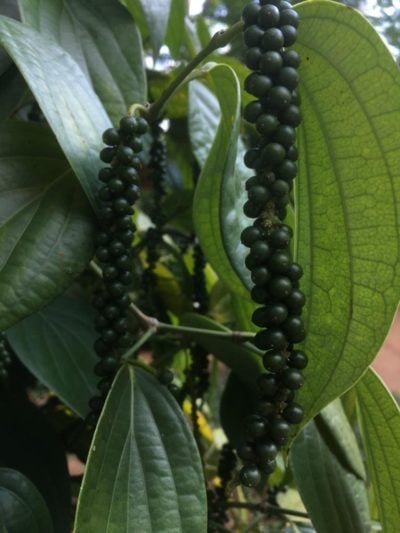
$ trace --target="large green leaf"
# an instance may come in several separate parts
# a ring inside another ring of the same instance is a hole
[[[102,105],[90,85],[86,77],[73,59],[51,39],[43,36],[33,29],[6,17],[0,17],[0,44],[5,48],[19,68],[39,104],[91,202],[94,207],[98,205],[95,193],[98,187],[97,173],[101,165],[98,154],[103,145],[101,139],[102,132],[111,125],[110,121]]]
[[[302,287],[308,297],[306,309],[306,327],[308,335],[304,346],[310,357],[305,385],[299,394],[299,401],[304,404],[310,418],[325,405],[351,387],[362,375],[375,356],[384,340],[394,315],[400,294],[399,228],[400,223],[398,170],[400,166],[400,137],[396,134],[400,120],[400,79],[397,65],[376,32],[358,12],[336,3],[318,0],[297,6],[301,19],[298,50],[302,57],[300,90],[304,120],[299,137],[299,172],[296,204],[298,259],[305,271]]]
[[[94,311],[88,303],[82,298],[73,294],[60,296],[47,307],[23,320],[7,332],[7,337],[12,347],[26,367],[44,384],[56,393],[58,397],[73,410],[83,418],[88,412],[88,402],[91,397],[96,395],[96,385],[97,379],[93,371],[94,366],[98,361],[93,349],[93,343],[96,337],[94,329]]]
[[[357,384],[355,387],[362,427],[363,442],[368,461],[369,471],[378,508],[380,521],[384,532],[397,531],[400,521],[400,468],[398,457],[400,446],[400,413],[399,408],[394,399],[379,378],[373,371],[369,370]]]
[[[157,56],[160,48],[164,41],[171,9],[171,0],[125,0],[126,5],[135,19],[143,16],[147,25],[153,49],[154,55]]]
[[[89,205],[53,135],[45,126],[29,123],[11,122],[0,127],[0,330],[8,329],[19,320],[41,308],[66,289],[86,266],[92,254],[92,217]]]
[[[91,81],[96,92],[113,122],[117,124],[120,118],[126,113],[129,106],[134,103],[145,103],[147,97],[146,80],[144,69],[141,38],[136,26],[124,8],[117,1],[101,0],[20,0],[23,21],[44,36],[52,39],[70,54]]]
[[[305,271],[302,287],[308,297],[306,320],[308,335],[305,345],[311,361],[305,385],[298,395],[310,419],[332,400],[350,388],[362,375],[382,344],[395,312],[400,287],[398,249],[398,208],[400,185],[396,178],[400,162],[400,141],[395,132],[400,119],[400,82],[397,65],[375,31],[361,15],[345,6],[327,1],[312,1],[297,6],[302,19],[297,47],[303,57],[300,90],[302,96],[304,121],[299,132],[300,165],[296,196],[296,254]],[[227,153],[227,137],[234,144],[232,124],[225,119],[230,129],[219,148],[218,159],[211,149],[209,159],[214,178],[200,182],[199,194],[195,206],[195,219],[205,252],[219,275],[233,291],[242,291],[236,275],[248,286],[248,274],[243,271],[243,251],[238,244],[245,217],[240,214],[237,199],[227,199],[237,183],[232,175],[219,195],[226,168],[223,154]],[[194,123],[192,138],[196,155],[202,165],[210,146],[209,132],[214,132],[217,119],[215,103],[208,94],[203,99],[202,115]],[[220,103],[227,107],[230,100],[226,88]],[[212,149],[222,137],[221,124]],[[236,223],[229,227],[229,213]],[[230,243],[237,243],[236,254]],[[223,216],[225,200],[229,205]],[[196,99],[201,101],[201,93],[195,94]]]
[[[246,249],[240,242],[240,231],[249,224],[249,220],[242,214],[242,207],[246,199],[244,181],[249,175],[243,164],[243,145],[238,143],[240,108],[240,90],[237,77],[230,67],[222,64],[209,68],[206,77],[215,90],[220,105],[211,91],[198,81],[192,81],[189,86],[189,124],[190,136],[194,152],[202,170],[195,192],[194,203],[194,220],[196,231],[206,256],[222,281],[227,284],[232,291],[244,295],[249,293],[240,281],[239,275],[251,286],[249,273],[244,263]]]
[[[76,521],[76,533],[91,533],[98,530],[107,533],[118,533],[122,531],[177,533],[182,532],[204,533],[206,529],[206,498],[202,467],[196,444],[178,404],[167,390],[146,370],[136,367],[128,366],[121,369],[112,387],[96,430],[79,499]]]
[[[291,465],[296,485],[314,526],[319,533],[336,533],[340,532],[363,533],[370,532],[367,493],[365,483],[345,468],[333,453],[319,430],[316,422],[311,421],[296,438],[292,446],[290,454]]]
[[[54,532],[51,518],[45,502],[33,483],[25,476],[21,473],[15,470],[7,468],[0,468],[0,508],[1,524],[8,533],[20,533],[23,531],[28,531],[32,533],[50,533]]]
[[[191,333],[192,338],[235,372],[241,381],[250,388],[254,388],[255,382],[263,367],[262,364],[261,352],[251,345],[232,340],[228,338],[220,337],[202,333]],[[229,332],[230,330],[210,318],[203,315],[192,313],[187,313],[181,317],[180,325],[189,327],[224,332]]]

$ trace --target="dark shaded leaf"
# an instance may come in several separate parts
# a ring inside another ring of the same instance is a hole
[[[93,219],[89,205],[53,135],[45,126],[31,123],[11,122],[0,127],[0,330],[6,330],[21,319],[43,307],[66,289],[86,266],[93,253],[92,235]]]
[[[51,518],[45,502],[36,488],[28,478],[19,472],[15,470],[7,468],[0,468],[0,508],[1,524],[6,532],[13,533],[20,533],[27,530],[31,533],[51,533],[54,531]]]
[[[67,294],[58,298],[49,306],[23,320],[7,332],[7,337],[12,347],[26,367],[44,384],[58,395],[61,400],[80,416],[84,418],[88,411],[88,400],[97,393],[96,385],[97,379],[93,371],[94,367],[98,360],[93,349],[93,345],[96,335],[94,328],[94,310],[84,299]]]
[[[48,424],[41,412],[26,399],[24,391],[12,392],[0,391],[0,416],[1,428],[0,451],[0,467],[5,467],[17,470],[28,478],[36,487],[45,501],[52,518],[55,533],[70,533],[71,503],[70,487],[65,452],[53,430]]]

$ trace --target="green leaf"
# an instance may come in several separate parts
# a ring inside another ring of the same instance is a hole
[[[101,0],[29,0],[22,0],[20,3],[23,21],[45,37],[53,40],[61,47],[67,51],[78,64],[91,82],[95,91],[99,97],[114,124],[118,124],[120,118],[126,114],[128,107],[134,103],[146,103],[147,93],[141,38],[137,28],[125,9],[117,1]]]
[[[97,208],[96,191],[98,187],[97,174],[102,165],[97,154],[103,146],[101,139],[102,132],[111,125],[109,118],[86,78],[73,59],[51,39],[44,37],[34,30],[20,23],[4,17],[0,17],[0,43],[7,51],[17,65],[32,91],[64,152],[81,183],[93,207]]]
[[[191,333],[192,338],[235,372],[244,384],[253,389],[256,380],[263,368],[262,363],[261,352],[251,345],[247,343],[241,343],[225,338],[216,337],[208,334],[198,333]],[[183,326],[225,332],[229,332],[229,329],[209,318],[203,315],[192,313],[187,313],[181,317],[180,324]]]
[[[336,533],[341,532],[364,533],[370,532],[367,493],[364,482],[343,467],[331,450],[320,431],[316,422],[311,421],[296,438],[292,446],[290,454],[291,465],[296,485],[314,526],[319,533]]]
[[[146,370],[136,367],[123,367],[117,376],[106,402],[96,430],[79,499],[75,533],[90,533],[97,531],[112,533],[124,531],[176,533],[181,532],[205,533],[206,529],[206,498],[202,467],[196,444],[179,406],[170,393]]]
[[[369,370],[358,383],[355,388],[357,396],[358,408],[362,426],[362,432],[364,447],[367,456],[369,471],[372,481],[372,485],[378,507],[380,521],[384,532],[397,531],[400,519],[400,471],[398,457],[398,452],[400,448],[400,412],[397,403],[373,370]]]
[[[93,349],[93,344],[96,337],[93,324],[95,315],[94,310],[82,297],[67,293],[54,301],[51,305],[31,315],[19,323],[7,332],[7,337],[12,347],[26,367],[44,384],[51,390],[55,392],[62,401],[83,418],[88,412],[88,400],[97,393],[96,385],[97,379],[93,371],[94,366],[98,361]]]
[[[250,275],[244,263],[246,249],[240,242],[240,231],[249,224],[249,220],[243,215],[242,207],[246,199],[244,181],[248,174],[243,162],[243,146],[239,143],[239,157],[237,157],[240,116],[240,89],[236,75],[230,67],[223,65],[211,66],[206,77],[214,88],[219,102],[219,107],[214,94],[198,81],[192,81],[189,86],[189,131],[194,152],[202,170],[196,189],[194,200],[194,221],[196,232],[206,256],[221,280],[234,292],[247,297],[248,292],[239,279],[243,279],[250,288]]]
[[[302,21],[299,27],[298,50],[302,57],[300,90],[304,120],[299,133],[299,171],[296,206],[298,260],[305,272],[301,286],[307,296],[305,323],[308,334],[304,346],[310,358],[305,384],[299,395],[299,402],[304,405],[309,419],[324,406],[350,388],[361,377],[381,346],[389,329],[398,303],[400,288],[399,234],[400,220],[400,182],[397,177],[400,166],[400,138],[396,133],[400,119],[400,79],[396,63],[376,32],[358,12],[337,3],[317,0],[296,6]]]
[[[157,56],[160,48],[163,43],[167,29],[169,16],[170,16],[171,0],[139,0],[125,0],[126,6],[131,12],[134,19],[140,17],[140,9],[144,16],[150,35],[154,56]]]
[[[318,428],[324,439],[336,457],[342,464],[346,468],[361,479],[366,480],[366,474],[364,465],[360,450],[355,437],[353,430],[345,413],[340,399],[336,399],[323,409],[319,415],[318,420]]]
[[[51,533],[54,531],[52,521],[47,507],[45,502],[35,486],[28,478],[21,473],[13,469],[7,468],[0,468],[0,512],[3,528],[10,533],[20,533],[27,530],[31,533]]]
[[[51,132],[45,126],[31,123],[11,122],[0,126],[0,330],[6,330],[21,319],[43,307],[67,288],[86,266],[93,252],[92,215],[87,201]]]

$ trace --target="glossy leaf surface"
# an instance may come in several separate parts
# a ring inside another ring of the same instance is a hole
[[[19,533],[23,531],[28,531],[32,533],[53,533],[54,529],[50,515],[45,502],[35,486],[28,478],[16,470],[8,468],[0,468],[0,524],[7,533]]]
[[[118,1],[100,0],[44,0],[21,0],[20,5],[24,22],[45,36],[53,40],[71,55],[91,82],[95,91],[113,122],[117,125],[120,118],[126,114],[129,106],[135,103],[146,103],[147,93],[141,38],[136,26],[124,7]]]
[[[47,307],[23,320],[7,332],[7,337],[12,347],[26,367],[48,388],[56,393],[58,397],[76,413],[84,418],[88,411],[88,400],[97,394],[96,386],[97,378],[94,373],[93,369],[98,360],[93,349],[93,344],[96,337],[93,324],[95,315],[93,308],[82,298],[67,294],[60,297]]]
[[[206,529],[206,510],[205,491],[202,467],[194,439],[178,404],[169,392],[146,370],[131,366],[122,368],[116,378],[107,400],[96,431],[79,500],[75,533],[90,533],[101,530],[105,533],[116,533],[120,531],[132,531],[176,533],[190,531],[194,533],[204,533]]]
[[[102,132],[111,125],[108,116],[86,77],[73,59],[51,39],[41,35],[37,32],[21,23],[5,17],[0,17],[0,43],[11,56],[31,89],[65,154],[82,185],[93,207],[97,208],[97,201],[95,193],[98,187],[97,174],[102,165],[97,154],[103,147],[101,138]]]
[[[45,126],[11,121],[0,128],[0,330],[8,329],[19,320],[43,307],[56,296],[64,291],[86,266],[93,252],[92,237],[93,218],[89,205],[53,135]]]
[[[383,531],[388,532],[397,530],[400,519],[400,470],[398,456],[400,445],[400,412],[397,403],[380,379],[373,371],[369,370],[358,383],[355,388],[356,390],[359,414],[361,419],[363,440],[378,509]]]

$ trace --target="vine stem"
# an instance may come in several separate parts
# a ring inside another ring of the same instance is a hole
[[[246,509],[260,512],[264,514],[270,514],[279,515],[283,514],[295,516],[303,518],[309,518],[308,514],[300,511],[289,509],[266,503],[252,504],[253,503],[228,501],[225,505],[226,508],[231,508]]]
[[[146,330],[144,334],[139,338],[137,342],[122,355],[121,359],[123,360],[127,360],[139,350],[156,332],[156,328],[152,327],[150,327],[150,328]]]
[[[190,61],[165,90],[157,101],[149,106],[146,114],[149,121],[154,121],[159,117],[168,101],[186,80],[188,77],[197,66],[213,52],[219,48],[226,46],[232,39],[242,31],[243,25],[243,21],[239,21],[227,29],[219,31],[213,36],[208,44]]]
[[[182,335],[194,335],[198,334],[227,339],[238,342],[245,342],[245,341],[254,339],[254,334],[246,331],[218,331],[200,328],[168,324],[169,323],[160,322],[157,318],[146,315],[135,303],[131,301],[130,308],[139,320],[144,328],[153,331],[150,336],[159,331],[165,331]],[[98,277],[102,278],[103,276],[101,268],[94,261],[90,261],[90,267],[92,270]],[[129,351],[133,350],[134,347]],[[126,359],[127,355],[124,356]],[[148,339],[146,338],[144,342]]]

